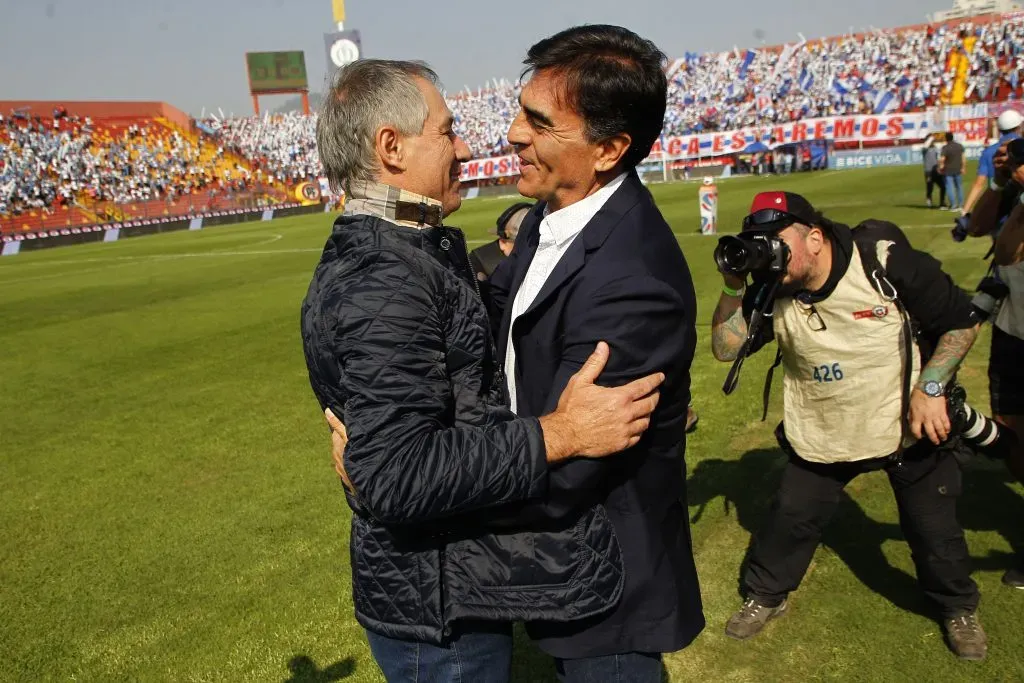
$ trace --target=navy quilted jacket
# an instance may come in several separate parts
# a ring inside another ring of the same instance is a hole
[[[350,548],[356,617],[364,627],[387,636],[441,644],[459,619],[566,621],[600,614],[615,606],[623,584],[620,548],[604,508],[597,506],[577,516],[523,528],[515,523],[517,509],[546,495],[548,472],[542,434],[537,418],[518,419],[507,409],[507,391],[496,355],[486,311],[476,289],[462,232],[452,228],[409,229],[370,216],[342,216],[336,221],[302,305],[302,337],[311,386],[322,409],[328,407],[345,422],[349,437],[344,464],[357,494],[347,496],[353,515]]]

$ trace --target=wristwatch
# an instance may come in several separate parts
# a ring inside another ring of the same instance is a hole
[[[932,380],[923,383],[920,388],[928,397],[940,397],[944,395],[944,387],[942,383]]]

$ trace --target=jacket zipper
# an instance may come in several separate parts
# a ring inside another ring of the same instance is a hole
[[[444,227],[444,231],[460,236],[465,257],[465,266],[468,270],[471,281],[472,280],[475,291],[479,300],[483,302],[482,294],[476,275],[473,271],[467,243],[464,235],[459,229]],[[501,388],[506,385],[506,381],[504,369],[504,363],[499,361],[497,357],[497,351],[496,340],[492,340],[491,345],[494,358],[494,363],[496,367],[495,380]],[[451,248],[450,239],[446,234],[442,234],[441,248],[447,252]],[[444,247],[447,242],[448,247]],[[506,389],[504,393],[507,393],[507,386]]]

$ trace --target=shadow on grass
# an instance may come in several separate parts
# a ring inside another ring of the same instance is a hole
[[[898,524],[874,520],[844,491],[836,512],[824,533],[822,543],[836,553],[862,583],[901,609],[935,619],[936,612],[921,591],[914,576],[890,565],[882,550],[883,544],[891,540],[905,540]],[[698,508],[690,522],[697,522],[710,504],[720,499],[726,514],[735,514],[738,522],[753,537],[765,522],[787,460],[784,453],[777,449],[756,449],[745,454],[738,460],[706,460],[699,463],[687,481],[688,503]],[[1019,553],[1024,551],[1024,529],[1018,521],[1024,517],[1024,499],[1011,488],[1012,480],[1001,464],[977,460],[967,465],[964,474],[964,490],[959,503],[959,518],[965,529],[997,532]],[[972,558],[972,569],[994,570],[1014,567],[1015,557],[1004,553],[993,553],[986,556]],[[738,587],[742,591],[742,578],[752,548],[749,544],[743,558],[737,558],[739,564]]]
[[[351,676],[355,671],[356,667],[355,660],[350,657],[321,669],[311,657],[304,655],[296,655],[288,663],[288,668],[292,675],[283,683],[332,683]]]

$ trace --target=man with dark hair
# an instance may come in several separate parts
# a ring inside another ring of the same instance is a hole
[[[939,171],[944,176],[946,187],[946,193],[950,203],[950,210],[961,210],[964,205],[964,201],[962,181],[963,176],[966,172],[966,157],[964,147],[956,141],[953,133],[949,132],[945,135],[947,144],[942,148],[939,161]]]
[[[638,443],[656,405],[661,374],[619,383],[617,373],[602,376],[624,386],[612,388],[595,385],[608,358],[608,346],[599,340],[553,398],[552,410],[516,417],[511,412],[484,305],[478,298],[461,231],[442,224],[460,206],[459,171],[470,151],[453,130],[453,118],[428,67],[410,62],[359,60],[337,71],[316,125],[319,154],[332,187],[344,186],[348,200],[328,239],[302,305],[301,332],[311,387],[339,440],[336,464],[352,513],[350,547],[354,610],[387,681],[506,682],[510,672],[513,621],[569,622],[607,613],[617,605],[622,591],[621,551],[603,510],[591,509],[562,524],[552,520],[530,524],[520,510],[546,504],[549,489],[562,491],[558,466],[572,459],[613,456],[622,468],[644,453],[635,449],[623,459],[620,453]],[[632,352],[616,347],[611,357]]]
[[[870,220],[852,229],[827,219],[800,195],[784,192],[764,192],[756,195],[743,226],[744,235],[776,242],[784,255],[779,276],[759,267],[746,289],[747,273],[724,272],[724,288],[712,319],[712,350],[717,360],[734,362],[776,340],[783,371],[784,419],[775,434],[789,461],[767,520],[756,535],[742,579],[746,594],[742,607],[727,621],[726,635],[742,641],[757,635],[769,621],[786,613],[789,594],[799,586],[845,486],[855,477],[871,471],[885,471],[894,490],[902,530],[910,546],[920,586],[940,610],[949,646],[963,659],[984,659],[988,641],[977,617],[978,587],[970,577],[970,557],[956,509],[962,478],[954,450],[959,444],[948,415],[946,395],[979,327],[969,299],[929,254],[913,249],[901,230],[893,224]],[[755,307],[767,325],[751,328]]]
[[[939,154],[938,141],[934,136],[930,136],[922,152],[923,168],[926,186],[926,200],[928,208],[933,208],[933,190],[936,185],[939,189],[939,207],[944,207],[946,203],[946,191],[945,180],[939,172]]]
[[[689,533],[685,486],[685,435],[690,389],[690,368],[695,346],[695,295],[688,265],[672,232],[635,171],[661,132],[666,104],[665,56],[653,43],[615,25],[571,28],[534,45],[528,53],[520,110],[507,135],[520,159],[519,192],[540,202],[524,221],[513,253],[492,277],[492,290],[501,318],[499,341],[513,410],[521,417],[546,414],[597,340],[608,341],[612,354],[601,380],[617,386],[658,368],[667,376],[647,436],[636,446],[595,466],[579,461],[553,470],[546,498],[523,513],[547,524],[563,526],[595,510],[601,511],[600,528],[617,538],[623,552],[599,569],[625,577],[616,606],[589,619],[575,622],[527,622],[527,632],[554,658],[562,681],[662,681],[661,654],[686,647],[705,626]],[[565,550],[549,547],[553,559]]]

